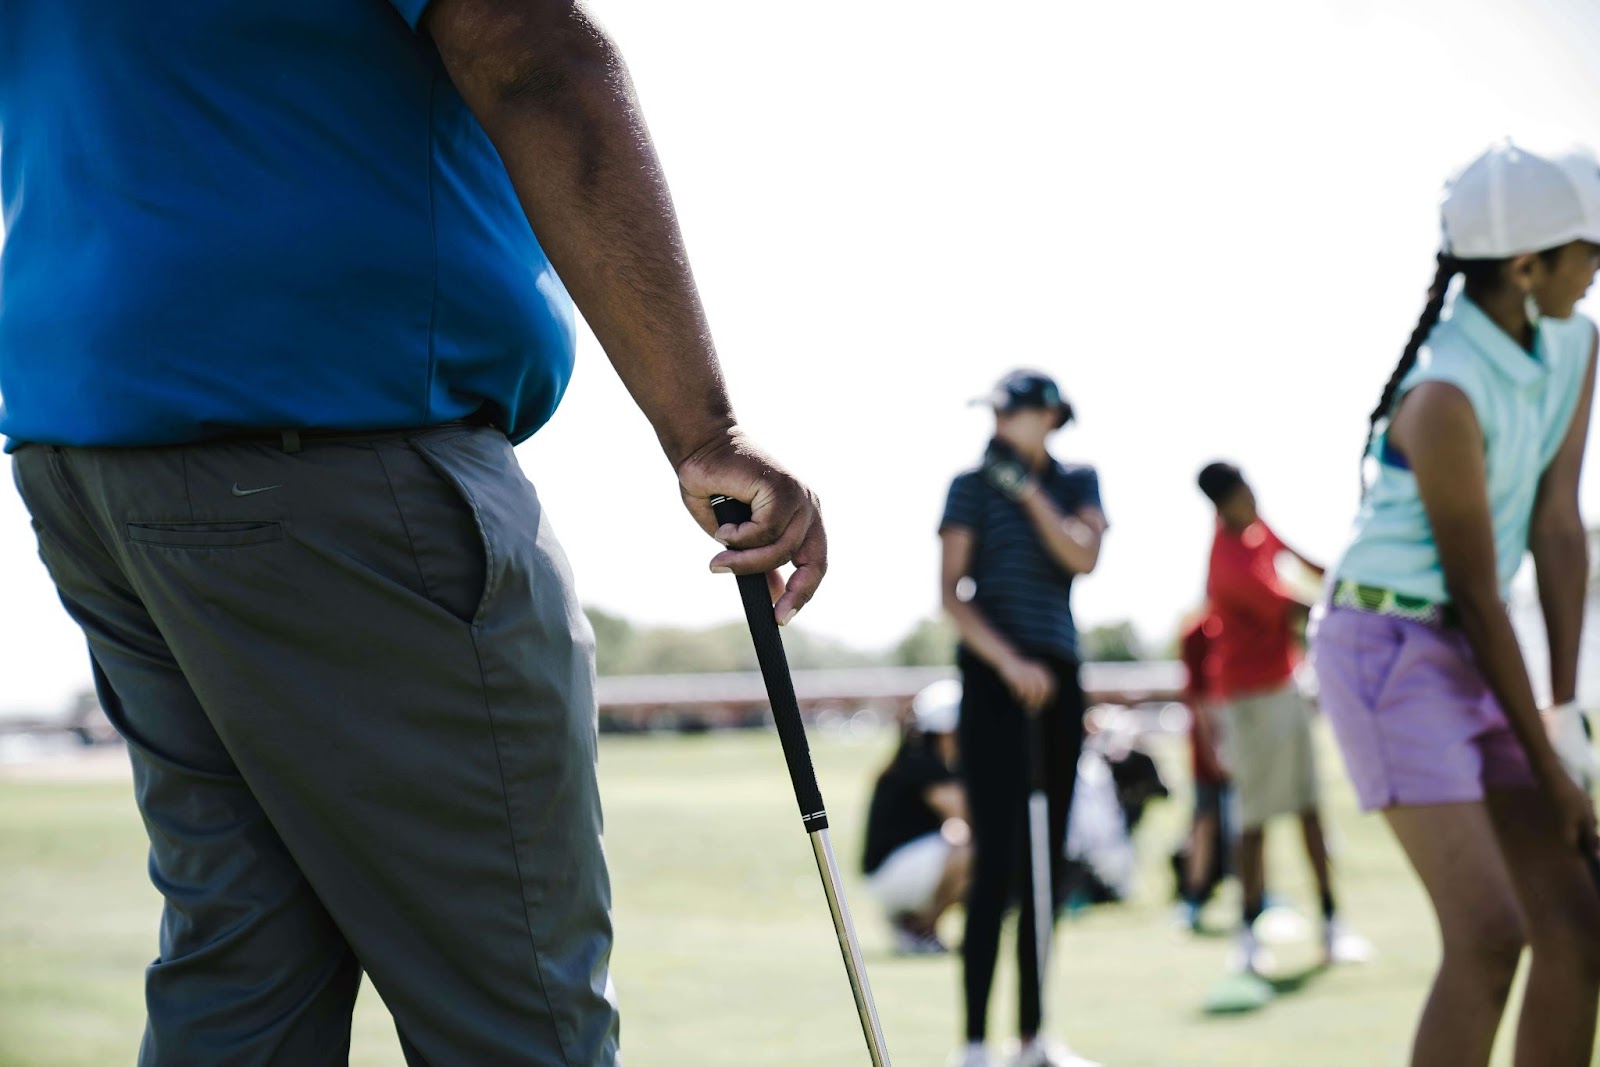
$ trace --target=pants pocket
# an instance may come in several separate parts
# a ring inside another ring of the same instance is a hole
[[[1404,626],[1396,621],[1384,619],[1382,628],[1374,627],[1359,637],[1354,649],[1355,678],[1357,695],[1367,707],[1376,710],[1390,681],[1407,641],[1407,635]]]
[[[1405,646],[1407,635],[1406,625],[1398,620],[1350,609],[1336,609],[1321,624],[1313,649],[1313,659],[1324,701],[1341,691],[1371,712],[1375,710]]]
[[[127,537],[132,542],[173,548],[206,549],[244,547],[282,540],[284,534],[282,523],[274,521],[154,523],[130,522],[126,524]]]
[[[488,567],[487,543],[473,504],[456,483],[425,450],[408,441],[408,447],[385,452],[382,458],[389,475],[395,502],[404,523],[424,596],[466,624],[475,622],[486,599]]]

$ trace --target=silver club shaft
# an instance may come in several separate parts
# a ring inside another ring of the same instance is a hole
[[[1051,938],[1053,911],[1048,809],[1048,799],[1046,793],[1035,791],[1029,797],[1029,816],[1032,890],[1036,947],[1036,965],[1041,1004],[1043,1003]]]
[[[890,1067],[886,1043],[868,982],[865,965],[844,895],[839,871],[827,830],[823,828],[809,834],[839,944],[846,968],[873,1067]]]

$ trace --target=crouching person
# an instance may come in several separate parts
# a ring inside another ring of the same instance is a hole
[[[895,754],[876,781],[869,808],[863,866],[868,891],[886,911],[893,929],[895,951],[902,954],[937,954],[949,951],[937,934],[937,921],[951,905],[964,898],[969,882],[972,853],[964,792],[956,774],[956,730],[961,697],[960,682],[945,679],[925,687],[913,700],[913,717]]]

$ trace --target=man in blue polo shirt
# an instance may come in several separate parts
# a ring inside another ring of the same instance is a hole
[[[1024,369],[1003,377],[988,399],[995,413],[995,434],[979,467],[956,476],[951,486],[939,530],[942,544],[941,596],[959,634],[958,664],[964,679],[959,741],[975,851],[963,951],[967,1045],[950,1061],[957,1067],[987,1067],[987,1013],[1004,913],[1014,896],[1023,901],[1019,931],[1034,931],[1033,896],[1016,876],[1027,869],[1028,734],[1041,738],[1049,803],[1049,842],[1064,843],[1077,763],[1083,739],[1084,699],[1078,676],[1080,650],[1070,602],[1074,579],[1095,569],[1105,526],[1096,472],[1091,467],[1062,465],[1046,449],[1047,438],[1073,418],[1073,410],[1051,377]],[[1018,935],[1019,1031],[1022,1041],[1016,1067],[1094,1067],[1040,1036],[1042,1000],[1035,937]],[[1048,856],[1052,885],[1059,883],[1060,847]],[[1028,718],[1037,718],[1038,731],[1028,730]]]
[[[750,574],[796,565],[774,610],[784,622],[812,596],[825,570],[825,538],[813,495],[743,437],[726,394],[665,186],[620,56],[579,6],[550,0],[284,0],[276,4],[0,2],[0,182],[6,231],[0,270],[0,427],[62,602],[86,632],[101,701],[128,741],[155,884],[166,897],[159,956],[149,969],[142,1066],[343,1064],[359,977],[366,971],[394,1014],[409,1064],[606,1065],[617,1062],[617,1022],[609,991],[609,899],[596,790],[592,645],[558,543],[510,448],[549,419],[572,371],[575,301],[658,436],[693,518],[725,544],[711,565]],[[716,492],[753,502],[751,522],[719,529],[708,503]]]

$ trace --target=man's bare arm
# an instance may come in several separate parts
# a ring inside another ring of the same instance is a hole
[[[734,416],[665,179],[624,63],[614,44],[581,4],[567,0],[433,0],[422,21],[453,82],[497,149],[536,236],[636,403],[649,420],[680,482],[685,504],[702,527],[730,547],[711,563],[741,573],[768,572],[791,560],[796,568],[775,608],[784,621],[812,596],[826,569],[826,541],[814,495],[743,436]],[[719,528],[708,503],[715,492],[749,501],[754,518],[741,526]]]

